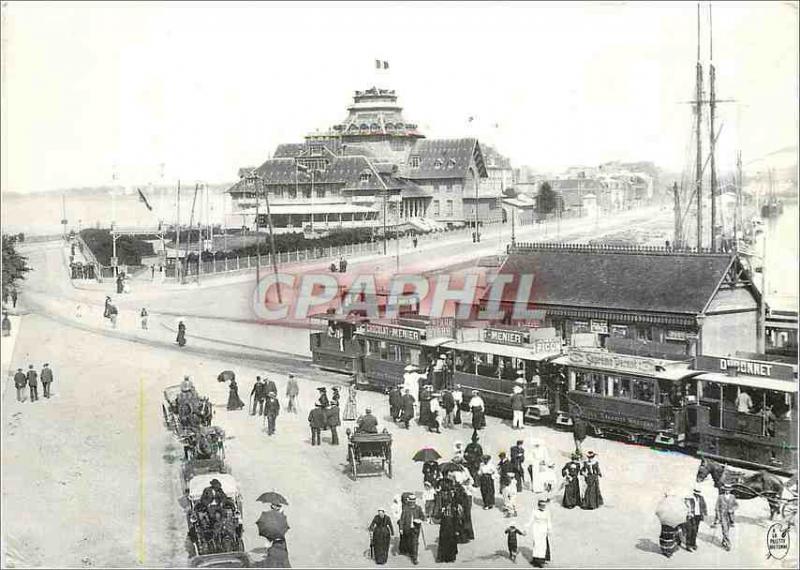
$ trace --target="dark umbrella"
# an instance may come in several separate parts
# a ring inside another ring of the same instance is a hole
[[[270,492],[266,492],[260,495],[257,499],[257,501],[269,504],[286,505],[288,506],[288,501],[280,494],[276,492],[272,491]]]
[[[225,382],[231,380],[235,380],[235,374],[233,371],[229,370],[225,370],[220,373],[217,378],[219,382]]]
[[[413,461],[417,462],[421,462],[436,461],[442,457],[435,449],[431,448],[423,448],[416,453],[413,457]]]
[[[264,511],[256,522],[259,531],[259,535],[270,540],[278,538],[284,538],[289,526],[285,515],[278,511]]]

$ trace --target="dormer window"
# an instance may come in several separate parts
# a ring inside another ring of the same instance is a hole
[[[434,166],[437,170],[438,169],[442,168],[443,164],[443,163],[442,159],[438,158],[435,161]]]
[[[448,168],[451,169],[455,168],[456,164],[456,160],[451,158],[448,162]]]
[[[410,167],[414,169],[418,169],[420,165],[420,158],[418,155],[414,155],[412,156],[411,156],[409,161]]]
[[[371,173],[366,170],[361,172],[360,177],[360,182],[363,183],[367,183],[369,182],[371,178]]]

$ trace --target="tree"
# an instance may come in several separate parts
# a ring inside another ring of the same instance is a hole
[[[17,288],[17,283],[25,278],[25,273],[32,269],[26,264],[27,258],[19,254],[16,250],[15,244],[18,240],[17,236],[4,235],[2,237],[2,288],[3,292],[9,292]]]
[[[558,202],[558,195],[552,188],[549,182],[544,181],[540,188],[537,197],[537,212],[543,214],[547,214],[556,209]]]

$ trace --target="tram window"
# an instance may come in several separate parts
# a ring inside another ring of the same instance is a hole
[[[575,372],[575,390],[590,393],[591,391],[591,385],[588,373],[580,372]]]
[[[592,373],[590,376],[591,389],[591,393],[599,395],[604,395],[604,387],[603,387],[605,376],[601,374]]]
[[[632,379],[632,395],[634,400],[652,403],[654,394],[653,388],[651,382],[647,380],[642,380]]]
[[[421,366],[421,350],[419,349],[409,348],[409,363],[417,366]]]
[[[738,394],[737,386],[731,385],[723,386],[722,385],[723,407],[729,409],[737,409],[736,401]]]
[[[712,400],[722,400],[721,391],[721,385],[715,382],[704,382],[702,388],[702,398]]]
[[[613,376],[609,376],[609,396],[620,398],[630,398],[630,379],[617,377]]]
[[[387,346],[387,343],[384,341],[380,341],[380,349],[379,353],[381,359],[386,360],[389,358],[389,354]]]
[[[381,350],[381,342],[376,340],[367,340],[367,354],[371,355],[375,355],[380,358]]]

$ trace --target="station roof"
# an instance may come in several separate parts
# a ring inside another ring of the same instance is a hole
[[[406,178],[418,179],[464,178],[474,157],[479,176],[485,178],[487,174],[478,140],[474,138],[464,138],[460,139],[420,139],[409,152],[409,157],[419,157],[419,166],[415,168],[406,168],[404,174]]]
[[[514,275],[517,283],[520,275],[533,274],[534,278],[529,303],[538,307],[563,306],[590,309],[606,309],[630,312],[654,312],[698,315],[702,312],[715,293],[733,259],[729,254],[666,253],[638,248],[606,250],[598,247],[549,244],[532,244],[508,256],[498,273]],[[517,292],[514,287],[507,286],[500,292],[490,286],[481,301],[497,300],[510,303],[516,302]]]

